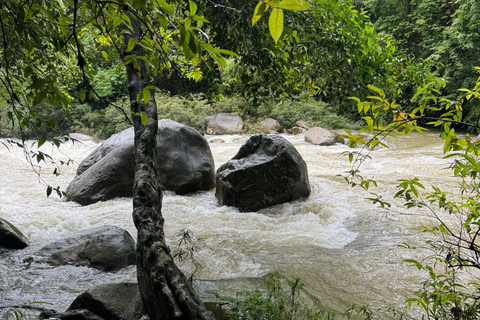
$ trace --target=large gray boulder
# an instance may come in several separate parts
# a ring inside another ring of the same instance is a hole
[[[338,134],[332,131],[318,127],[313,127],[306,132],[305,137],[305,141],[315,145],[328,146],[338,143],[344,143],[344,139]]]
[[[66,190],[67,199],[84,205],[119,197],[127,197],[132,196],[135,164],[134,153],[134,132],[132,127],[109,138],[82,161],[77,170],[77,174]],[[199,132],[192,128],[170,120],[159,120],[158,124],[157,147],[160,181],[167,190],[171,190],[179,194],[183,194],[200,190],[209,190],[215,186],[214,173],[215,167],[213,157],[207,141]]]
[[[263,208],[309,196],[310,188],[306,163],[293,145],[281,136],[265,135],[254,135],[244,144],[233,158],[217,170],[216,181],[216,196],[220,205],[224,205],[237,207],[241,211],[257,211]]]
[[[102,318],[110,320],[139,320],[144,314],[143,304],[137,283],[116,283],[114,284],[104,284],[96,286],[84,292],[75,299],[68,309],[69,310],[85,309]]]
[[[12,224],[6,220],[0,217],[0,247],[11,249],[22,249],[28,246],[28,240],[24,234]]]
[[[83,266],[87,266],[104,271],[115,271],[126,267],[135,263],[136,259],[136,252],[134,239],[127,231],[119,227],[106,225],[94,228],[50,244],[40,249],[34,259],[38,262],[45,262],[54,266],[66,265]]]
[[[219,113],[210,118],[207,128],[207,133],[212,135],[235,134],[242,133],[243,129],[243,121],[239,115],[234,113]]]

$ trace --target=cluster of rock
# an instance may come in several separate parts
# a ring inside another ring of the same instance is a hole
[[[45,263],[55,266],[67,265],[92,267],[105,272],[116,271],[136,263],[136,256],[135,241],[127,231],[119,227],[106,225],[84,231],[43,247],[32,256],[24,259],[24,263],[30,264],[35,263]],[[127,319],[138,320],[143,316],[144,311],[137,283],[121,283],[101,285],[88,290],[75,299],[66,312],[62,313],[52,310],[43,311],[40,315],[40,319],[64,319],[97,320],[109,319],[116,320]],[[30,243],[23,233],[5,219],[0,218],[0,247],[7,249],[24,249]]]
[[[182,194],[199,190],[208,190],[216,187],[215,195],[220,205],[234,206],[241,211],[257,211],[266,207],[307,197],[311,191],[306,163],[292,144],[280,135],[270,135],[285,131],[275,119],[267,119],[259,124],[260,131],[266,133],[252,136],[231,160],[220,167],[215,174],[213,157],[207,140],[194,129],[170,120],[159,120],[158,125],[157,146],[160,181],[166,189]],[[118,197],[131,196],[135,170],[133,127],[112,136],[85,158],[77,169],[77,174],[66,190],[67,199],[85,205]],[[127,231],[114,226],[102,226],[78,234],[43,247],[32,257],[25,259],[26,263],[47,263],[54,266],[67,265],[92,267],[106,272],[118,270],[135,263],[135,241]],[[46,311],[42,313],[41,318],[98,320],[105,319],[140,319],[144,312],[137,284],[131,283],[101,285],[86,291],[76,299],[65,313]],[[340,136],[334,132],[316,127],[312,128],[302,120],[289,132],[293,134],[305,133],[305,141],[317,145],[330,145],[344,142]],[[238,115],[222,113],[210,118],[207,130],[207,134],[237,134],[243,132],[244,122]],[[12,224],[0,217],[0,247],[11,249],[22,249],[28,245],[28,239]]]

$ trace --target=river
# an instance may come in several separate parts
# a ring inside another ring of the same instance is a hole
[[[213,190],[180,197],[168,191],[164,197],[163,211],[166,221],[165,230],[169,240],[174,241],[176,231],[186,228],[205,240],[195,256],[202,266],[196,277],[208,281],[202,291],[217,291],[221,294],[234,294],[235,290],[253,289],[258,279],[275,270],[283,270],[288,276],[300,276],[307,285],[305,290],[312,299],[318,299],[321,305],[344,311],[351,304],[370,304],[373,308],[404,304],[405,299],[412,296],[413,289],[418,288],[422,276],[415,268],[403,262],[404,259],[426,255],[424,251],[414,251],[400,247],[402,243],[417,245],[425,241],[420,227],[427,222],[419,217],[387,213],[366,200],[368,194],[349,187],[339,175],[350,169],[350,164],[342,152],[350,150],[346,145],[316,146],[306,143],[303,136],[283,135],[296,147],[307,163],[312,192],[309,198],[291,203],[279,205],[253,213],[241,213],[230,207],[219,207]],[[126,229],[135,237],[136,233],[131,216],[131,199],[124,198],[83,206],[70,202],[65,202],[54,196],[46,198],[44,186],[26,161],[22,150],[14,147],[9,150],[2,146],[0,150],[0,215],[18,227],[30,240],[31,245],[22,251],[0,252],[0,307],[20,305],[38,301],[52,303],[44,307],[64,310],[78,294],[97,284],[136,280],[135,268],[131,267],[114,273],[105,273],[85,267],[51,267],[44,264],[34,263],[29,266],[22,262],[24,258],[31,256],[42,246],[85,229],[106,224],[115,225]],[[442,158],[442,142],[436,133],[429,133],[424,137],[418,134],[389,140],[390,148],[372,152],[373,159],[364,163],[362,174],[374,176],[379,183],[376,193],[390,195],[395,193],[394,183],[396,179],[419,177],[425,185],[434,184],[449,188],[455,186],[446,160]],[[87,141],[80,144],[67,143],[59,149],[42,145],[43,152],[50,152],[61,169],[59,177],[54,175],[52,165],[42,165],[42,178],[52,185],[65,189],[73,178],[78,163],[99,145],[95,142]],[[207,140],[222,138],[225,143],[210,143],[217,168],[234,156],[248,136],[208,136]],[[59,163],[70,158],[76,162],[67,166]],[[0,315],[8,309],[2,308]]]

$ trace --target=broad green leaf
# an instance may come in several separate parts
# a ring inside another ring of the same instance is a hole
[[[173,15],[174,13],[174,11],[172,7],[164,0],[156,0],[156,1],[159,5],[163,11],[167,12],[168,14]]]
[[[141,116],[141,121],[143,125],[147,125],[148,121],[148,115],[144,112],[142,112],[140,116]]]
[[[135,45],[135,42],[133,38],[129,38],[129,39],[126,52],[129,52],[133,50]]]
[[[280,2],[279,7],[279,8],[288,10],[297,11],[302,11],[307,10],[310,8],[310,4],[308,3],[304,0],[284,0]]]
[[[143,90],[143,95],[144,103],[147,104],[149,102],[151,94],[150,93],[149,89],[145,88]]]
[[[256,23],[260,18],[261,18],[264,13],[269,7],[267,4],[262,1],[259,1],[254,11],[254,13],[252,19],[252,28]]]
[[[83,89],[80,94],[80,98],[81,102],[85,102],[84,101],[86,97],[86,95],[87,89]]]
[[[102,56],[106,59],[104,60],[107,60],[108,62],[109,58],[108,55],[105,51],[101,51]]]
[[[38,144],[38,148],[39,148],[46,142],[46,138],[45,137],[41,137],[40,139],[39,137]]]
[[[190,15],[190,16],[194,16],[196,14],[197,10],[197,6],[195,2],[190,1],[189,3]]]
[[[368,88],[373,91],[377,93],[382,96],[384,96],[384,92],[380,89],[372,85],[367,85]]]
[[[281,9],[273,8],[269,18],[269,29],[272,36],[275,42],[276,44],[283,32],[283,27],[284,17],[283,10]]]
[[[238,53],[237,55],[235,52],[228,50],[224,49],[220,49],[219,52],[225,54],[233,56],[238,57]]]

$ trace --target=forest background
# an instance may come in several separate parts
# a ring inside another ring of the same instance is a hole
[[[268,33],[268,19],[262,19],[252,28],[250,19],[256,3],[228,0],[216,6],[208,1],[198,2],[198,10],[211,23],[205,24],[213,44],[238,54],[227,58],[224,66],[205,58],[187,59],[182,52],[170,52],[171,67],[161,72],[152,83],[162,91],[157,92],[159,118],[168,118],[191,126],[204,133],[206,128],[205,117],[221,112],[236,112],[245,119],[248,132],[255,132],[257,123],[268,117],[277,119],[287,130],[299,119],[328,129],[347,128],[359,128],[362,124],[356,105],[349,97],[354,96],[364,99],[369,95],[368,84],[383,89],[389,97],[409,111],[419,102],[412,98],[417,88],[427,83],[447,84],[441,89],[441,96],[449,98],[455,97],[459,88],[473,88],[477,76],[473,68],[478,64],[480,32],[479,5],[473,0],[457,1],[435,0],[359,0],[355,1],[313,0],[311,9],[305,12],[285,12],[285,28],[277,44]],[[34,117],[25,112],[23,120],[28,122],[37,116],[46,119],[26,131],[29,136],[48,136],[59,132],[83,132],[103,139],[131,125],[126,116],[128,108],[125,73],[117,59],[111,59],[115,49],[104,36],[83,31],[79,36],[86,60],[95,62],[86,66],[87,76],[83,81],[76,56],[57,53],[51,58],[59,70],[53,89],[48,81],[41,79],[23,85],[25,90],[45,91],[45,95],[36,97]],[[0,93],[1,134],[8,137],[19,133],[10,125],[17,120],[8,103],[10,97],[2,86]],[[475,123],[480,110],[478,102],[472,102],[465,111],[464,120],[469,123]],[[47,92],[56,90],[65,95],[62,102]]]

